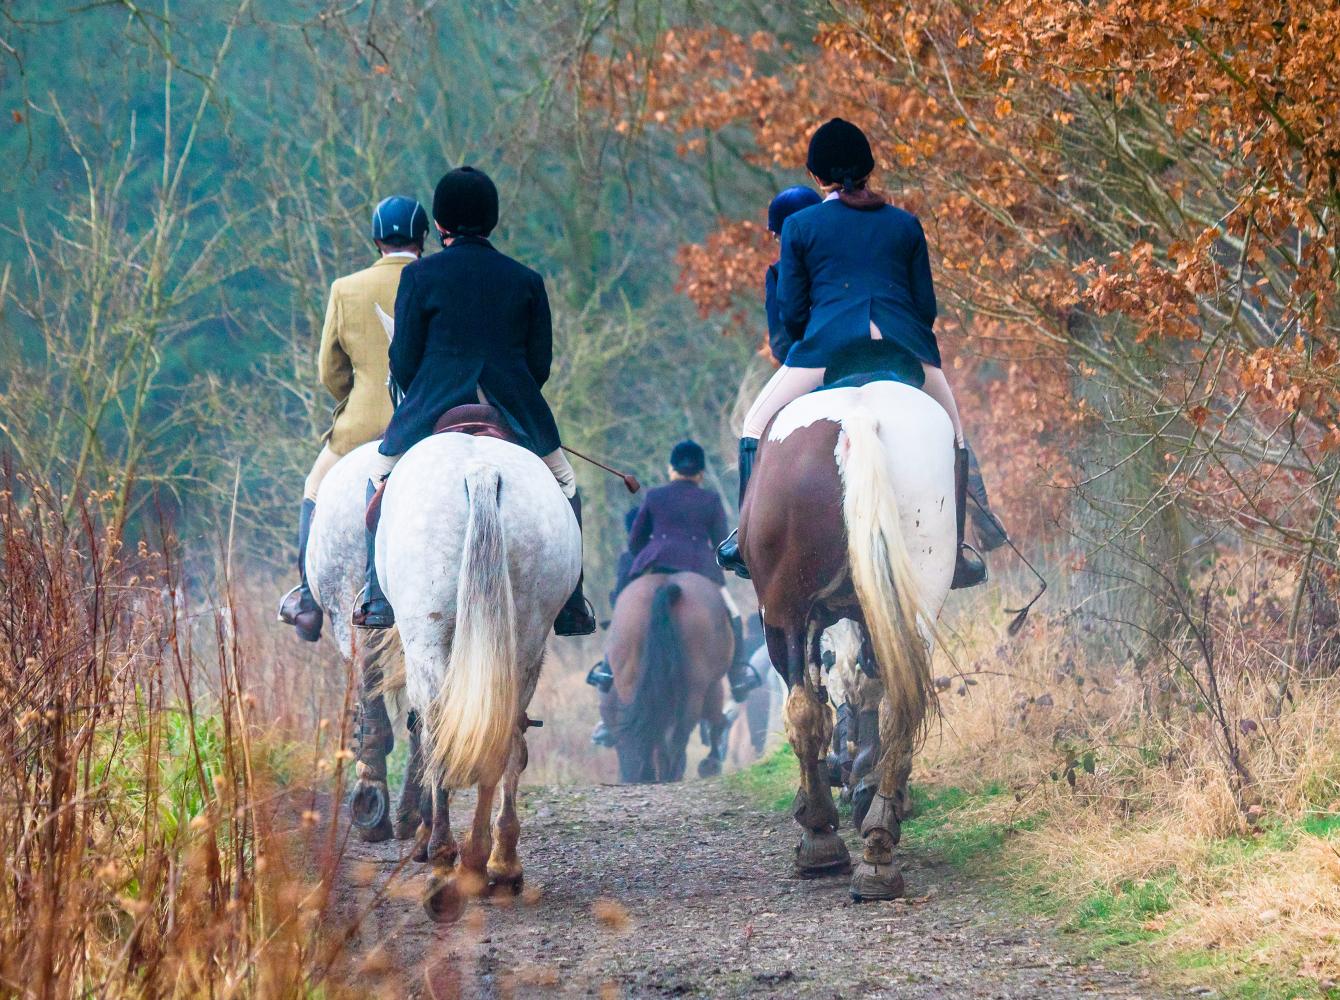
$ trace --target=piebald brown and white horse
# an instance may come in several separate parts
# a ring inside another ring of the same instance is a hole
[[[861,825],[864,852],[851,880],[854,899],[891,899],[905,888],[892,851],[898,841],[910,761],[934,702],[931,663],[934,621],[949,590],[955,562],[954,452],[951,423],[941,406],[922,391],[900,383],[880,381],[859,387],[826,389],[794,400],[775,417],[764,436],[740,518],[739,541],[759,598],[770,656],[790,687],[784,714],[787,733],[801,765],[794,815],[803,830],[795,859],[803,873],[845,871],[851,860],[837,831],[838,819],[823,761],[832,735],[832,717],[826,701],[819,639],[826,628],[844,617],[859,623],[883,689],[879,707],[880,756],[874,792]]]

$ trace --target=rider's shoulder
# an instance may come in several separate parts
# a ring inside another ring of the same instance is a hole
[[[332,282],[331,289],[333,295],[345,295],[365,287],[379,283],[383,272],[375,263],[366,267],[335,278]]]

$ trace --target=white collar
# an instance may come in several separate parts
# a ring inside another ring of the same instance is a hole
[[[839,199],[840,195],[839,191],[834,190],[830,192],[824,197],[823,201],[827,202]]]
[[[417,259],[418,255],[410,251],[397,251],[382,254],[383,259],[390,258],[407,258],[411,260]]]

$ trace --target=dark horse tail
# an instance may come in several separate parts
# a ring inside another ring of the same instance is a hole
[[[679,632],[672,615],[672,609],[683,593],[679,584],[666,582],[659,587],[652,600],[642,651],[641,675],[632,702],[621,714],[621,731],[646,748],[642,780],[676,780],[682,768],[676,760],[670,737],[675,729],[682,726],[687,709],[685,663]]]

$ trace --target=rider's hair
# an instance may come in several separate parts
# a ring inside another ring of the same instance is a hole
[[[394,248],[401,248],[418,247],[421,251],[424,241],[423,235],[416,239],[404,234],[394,233],[390,233],[378,240],[379,244]]]
[[[872,189],[868,186],[869,174],[855,181],[845,178],[838,190],[838,198],[844,205],[860,210],[872,210],[888,204],[888,199],[881,193]]]

